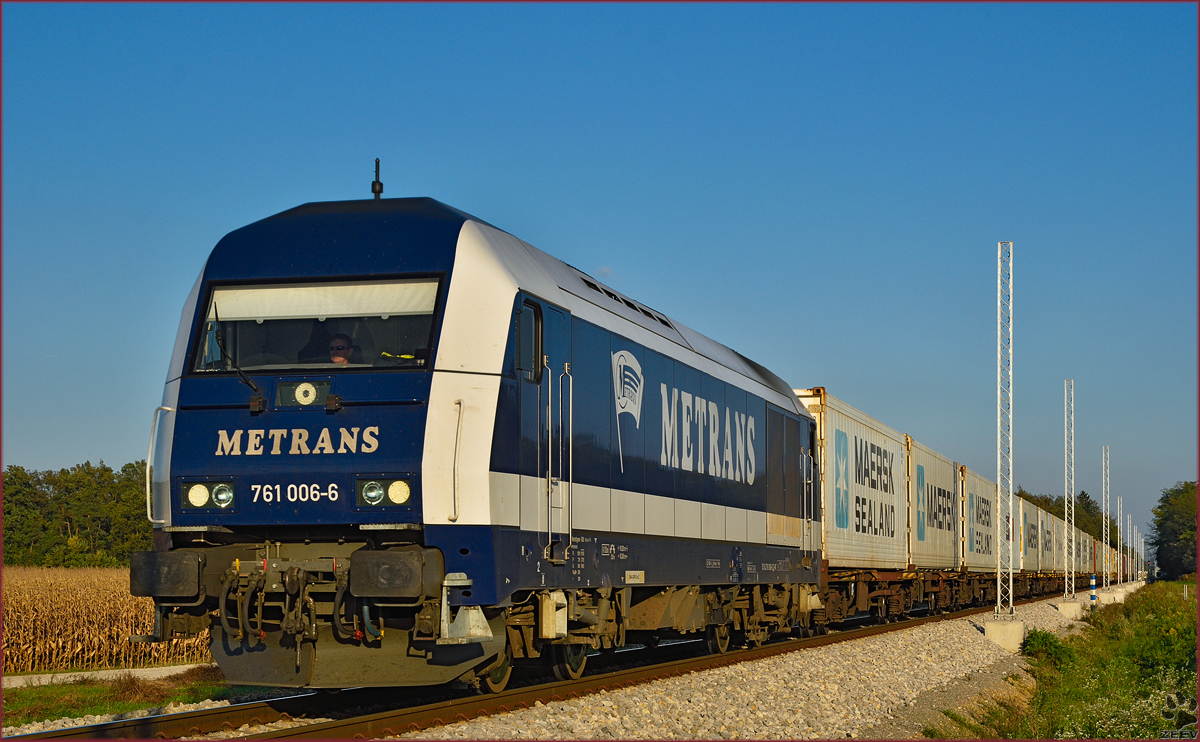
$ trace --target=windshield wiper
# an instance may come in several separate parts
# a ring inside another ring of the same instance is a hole
[[[216,340],[219,348],[224,359],[228,360],[242,382],[249,386],[256,394],[261,394],[261,391],[239,366],[233,358],[227,351],[224,344],[221,328],[218,309],[215,301],[213,305],[213,310],[216,323]]]

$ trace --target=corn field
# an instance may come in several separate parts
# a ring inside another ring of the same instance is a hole
[[[109,668],[132,668],[183,663],[210,662],[208,632],[191,639],[151,644],[129,642],[126,636],[152,633],[153,627],[153,601],[149,598],[135,598],[129,594],[129,570],[125,568],[74,568],[4,567],[3,572],[2,596],[3,626],[3,673],[12,673]]]

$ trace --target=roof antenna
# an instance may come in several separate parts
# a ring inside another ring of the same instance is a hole
[[[371,185],[371,191],[374,195],[375,200],[379,200],[383,191],[383,183],[379,180],[380,170],[380,162],[379,158],[375,158],[375,179]]]

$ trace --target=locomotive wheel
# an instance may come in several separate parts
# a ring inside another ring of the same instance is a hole
[[[720,624],[707,626],[705,631],[707,647],[710,653],[715,654],[723,654],[727,652],[730,644],[731,632],[730,628],[728,624]]]
[[[502,664],[496,666],[484,673],[481,679],[481,688],[488,693],[499,693],[505,690],[511,677],[513,668],[511,656],[506,648]]]
[[[561,644],[552,646],[551,659],[552,668],[555,675],[560,681],[575,680],[582,676],[586,663],[588,646],[584,644]]]
[[[760,647],[766,643],[769,633],[764,627],[756,626],[747,631],[740,632],[739,641],[738,643],[752,649]]]

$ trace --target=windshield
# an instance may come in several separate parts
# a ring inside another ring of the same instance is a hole
[[[274,286],[240,286],[214,289],[192,367],[197,372],[233,371],[235,365],[245,371],[319,368],[328,371],[349,368],[392,367],[423,368],[429,362],[438,279],[426,278],[385,281]]]

